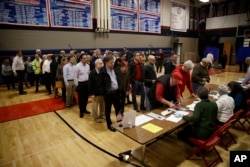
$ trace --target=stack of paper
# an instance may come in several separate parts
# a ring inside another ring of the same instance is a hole
[[[151,123],[149,123],[141,127],[144,129],[149,131],[153,133],[156,133],[162,130],[163,128],[158,126]]]

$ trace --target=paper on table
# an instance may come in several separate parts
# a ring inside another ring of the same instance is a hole
[[[246,84],[248,85],[241,85],[244,89],[248,89],[250,86],[250,84]]]
[[[159,120],[164,120],[166,118],[158,114],[151,112],[150,111],[147,115]]]
[[[196,103],[191,103],[193,104],[187,105],[187,108],[189,108],[189,110],[194,111],[194,106],[195,108]]]
[[[201,101],[199,100],[195,101],[193,101],[193,104],[196,104]]]
[[[180,117],[176,117],[175,114],[171,114],[168,118],[165,119],[168,121],[175,122],[175,123],[179,122],[182,118],[180,115]]]
[[[185,111],[178,111],[175,113],[183,116],[190,114],[188,113],[190,112]]]
[[[144,114],[140,114],[142,115],[136,116],[135,125],[135,126],[139,126],[140,125],[150,121],[154,119],[153,118],[145,115]]]
[[[149,131],[153,133],[157,133],[159,131],[163,129],[163,128],[160,127],[151,123],[149,123],[141,127],[144,129]]]
[[[209,96],[216,100],[218,100],[220,95],[219,94],[213,95],[214,94],[209,94]]]

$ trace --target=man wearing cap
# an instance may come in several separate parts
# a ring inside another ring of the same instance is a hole
[[[157,83],[152,86],[147,94],[148,95],[151,106],[151,110],[161,107],[165,105],[166,105],[171,108],[179,108],[179,106],[181,99],[180,89],[179,89],[177,81],[173,76],[167,75],[163,75],[158,78],[157,78],[156,82]]]
[[[210,78],[208,72],[208,66],[210,62],[207,58],[203,58],[201,62],[196,65],[193,70],[191,79],[192,81],[192,86],[195,94],[197,94],[197,92],[198,88],[204,86],[206,82],[210,83]]]
[[[190,60],[186,60],[188,61],[185,61],[183,65],[179,65],[173,70],[172,75],[172,76],[178,80],[178,86],[180,89],[181,96],[185,89],[185,87],[186,85],[188,89],[191,95],[191,96],[196,97],[196,95],[194,93],[191,82],[191,78],[190,71],[193,69],[194,65],[192,61]]]

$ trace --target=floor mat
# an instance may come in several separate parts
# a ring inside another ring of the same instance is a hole
[[[12,120],[26,117],[44,113],[49,112],[56,110],[59,110],[65,108],[65,104],[62,100],[61,98],[49,98],[51,99],[47,99],[35,101],[19,104],[17,104],[9,106],[0,107],[0,122],[3,122]]]

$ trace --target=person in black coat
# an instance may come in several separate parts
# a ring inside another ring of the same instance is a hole
[[[225,50],[224,50],[222,55],[220,55],[219,60],[220,65],[221,63],[222,69],[225,69],[227,61],[227,54]]]
[[[101,119],[105,118],[104,115],[105,115],[104,110],[105,110],[104,95],[104,89],[103,85],[104,85],[100,71],[103,66],[103,62],[102,59],[98,58],[100,59],[96,59],[95,64],[95,68],[92,70],[91,71],[89,75],[88,86],[89,90],[89,94],[92,100],[92,115],[94,119],[95,122],[100,123],[103,121]],[[98,110],[99,107],[99,112]]]
[[[110,117],[112,105],[114,105],[116,116],[118,115],[121,109],[120,100],[120,94],[118,86],[120,85],[120,82],[118,78],[118,73],[117,69],[114,68],[114,59],[113,55],[109,54],[110,55],[105,56],[105,63],[104,67],[100,71],[104,85],[104,94],[105,108],[105,112],[107,127],[109,130],[115,132],[116,130],[111,126],[112,124],[111,118]]]
[[[145,89],[146,94],[145,99],[146,110],[149,111],[151,110],[151,108],[149,100],[150,97],[147,96],[147,94],[149,90],[153,85],[155,82],[157,77],[155,67],[155,56],[151,55],[149,55],[148,58],[148,62],[146,62],[143,68],[143,78]]]
[[[133,61],[130,62],[129,65],[130,83],[132,87],[132,101],[134,109],[135,110],[138,112],[141,110],[146,110],[144,103],[145,97],[145,93],[143,79],[142,72],[143,74],[143,69],[144,63],[143,65],[140,61],[140,52],[139,54],[138,52],[133,55]],[[139,110],[137,101],[136,96],[139,91],[140,95],[140,110]]]
[[[126,64],[120,59],[116,59],[115,66],[115,67],[118,72],[118,78],[120,85],[119,84],[120,97],[120,101],[121,109],[118,115],[117,116],[117,121],[121,121],[123,116],[125,104],[125,100],[128,95],[129,95],[130,87],[130,76],[127,70],[126,69]]]
[[[55,93],[55,97],[58,97],[58,90],[59,89],[55,88],[56,75],[58,66],[58,62],[56,61],[56,57],[57,56],[53,55],[51,57],[52,62],[51,60],[50,66],[51,80],[51,84],[53,89]]]
[[[164,71],[165,69],[164,73],[165,75],[169,74],[170,75],[175,68],[177,64],[177,58],[178,56],[174,53],[172,53],[170,57],[170,60],[164,64]]]

